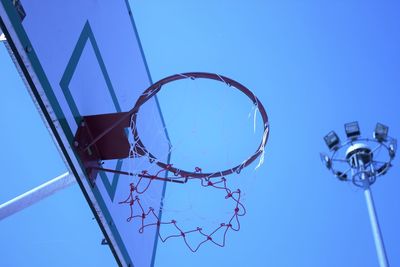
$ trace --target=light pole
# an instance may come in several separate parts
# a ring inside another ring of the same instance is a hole
[[[339,136],[333,131],[327,134],[324,138],[326,144],[330,150],[330,155],[321,153],[321,159],[327,168],[341,181],[350,181],[356,186],[363,189],[368,211],[376,249],[380,267],[387,267],[389,266],[375,208],[371,190],[371,185],[375,183],[377,177],[384,175],[392,167],[391,163],[395,156],[397,147],[397,140],[388,136],[388,127],[382,124],[378,123],[373,133],[373,138],[362,138],[358,122],[345,123],[345,129],[347,140],[341,143]]]

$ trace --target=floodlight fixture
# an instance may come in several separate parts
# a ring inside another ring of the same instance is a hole
[[[380,123],[377,123],[374,131],[373,136],[377,141],[381,142],[386,141],[388,134],[389,127],[386,126]]]
[[[348,176],[347,175],[346,173],[339,171],[337,171],[336,170],[335,175],[339,180],[343,181],[347,181]]]
[[[332,131],[328,133],[324,138],[326,144],[330,150],[334,150],[339,146],[340,142],[340,140],[337,134],[333,131]]]
[[[391,158],[392,159],[394,158],[396,153],[397,147],[397,142],[396,140],[392,140],[389,145],[389,155]]]
[[[392,166],[390,163],[385,163],[375,171],[380,175],[382,175],[386,174],[387,170]]]
[[[320,157],[322,161],[328,169],[331,169],[332,163],[332,162],[329,156],[325,154],[321,153],[320,152]]]
[[[347,123],[344,125],[345,127],[346,136],[351,139],[357,139],[360,135],[361,134],[359,125],[357,121],[355,121],[353,122]]]

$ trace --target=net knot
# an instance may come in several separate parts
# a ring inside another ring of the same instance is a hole
[[[227,199],[231,197],[232,197],[232,193],[228,193],[225,198]]]
[[[181,236],[185,237],[185,233],[183,232],[179,233],[181,234]]]
[[[130,186],[130,192],[131,192],[135,191],[135,187],[133,183],[131,183]]]
[[[195,167],[195,172],[197,173],[201,173],[202,171],[203,170],[199,167]]]
[[[144,213],[143,212],[141,217],[144,218],[142,219],[146,218],[146,214]]]
[[[212,241],[212,237],[211,236],[207,236],[207,240],[208,240]]]
[[[214,185],[213,182],[209,181],[208,181],[207,185],[209,186],[213,186]]]
[[[172,164],[167,164],[165,167],[166,170],[169,170],[172,166]]]
[[[176,220],[171,220],[172,225],[173,224],[176,224]]]
[[[237,206],[234,211],[235,211],[235,215],[236,214],[239,212],[239,208]]]

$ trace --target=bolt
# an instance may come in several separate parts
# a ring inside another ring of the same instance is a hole
[[[32,47],[30,46],[26,46],[25,49],[26,52],[29,53],[32,51]]]

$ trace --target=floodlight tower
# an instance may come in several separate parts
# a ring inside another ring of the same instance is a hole
[[[363,189],[366,201],[375,244],[380,267],[389,267],[388,262],[382,237],[376,213],[373,199],[371,191],[371,185],[375,183],[377,177],[384,175],[392,166],[392,161],[395,156],[397,148],[397,140],[388,136],[388,127],[380,123],[377,124],[373,133],[373,138],[362,138],[360,128],[357,122],[345,123],[346,141],[341,142],[339,136],[333,131],[329,132],[324,138],[326,144],[330,150],[330,155],[321,153],[321,159],[325,165],[339,180],[344,182],[348,181],[353,183],[354,185]]]

